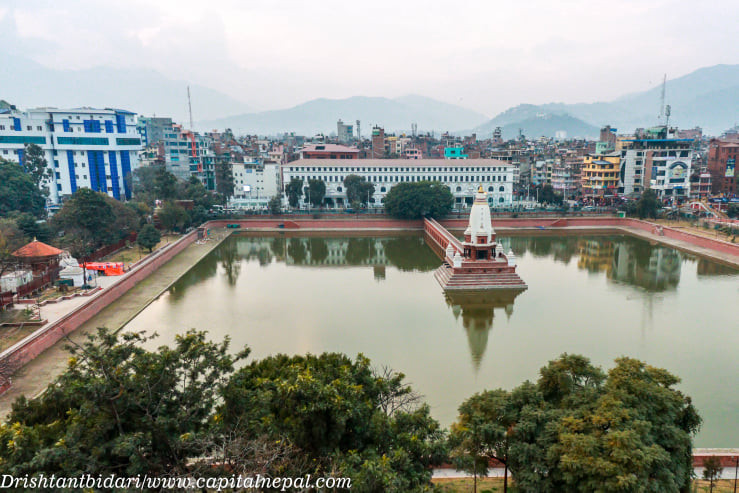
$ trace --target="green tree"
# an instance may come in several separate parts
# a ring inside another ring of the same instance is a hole
[[[278,215],[281,213],[282,205],[282,200],[280,195],[275,195],[270,199],[268,203],[268,207],[270,214],[274,215]]]
[[[216,162],[215,167],[216,190],[222,198],[224,206],[234,194],[234,188],[233,165],[228,157],[219,157]]]
[[[0,276],[6,271],[12,268],[17,262],[12,253],[27,243],[28,239],[13,219],[5,218],[0,218]]]
[[[704,460],[703,467],[703,478],[709,482],[709,491],[713,493],[714,481],[720,478],[723,469],[720,458],[716,456],[711,456]]]
[[[246,351],[234,357],[228,354],[228,339],[219,344],[206,341],[204,333],[191,331],[176,337],[174,347],[161,347],[155,351],[147,351],[140,346],[149,338],[140,333],[118,335],[100,328],[96,335],[90,335],[82,344],[73,346],[68,368],[38,398],[31,400],[22,397],[15,401],[12,411],[0,430],[0,470],[6,474],[36,476],[40,474],[74,476],[84,473],[95,475],[115,474],[133,476],[139,474],[162,475],[188,473],[188,460],[202,455],[206,450],[217,396],[233,371],[234,362],[247,355]]]
[[[0,158],[0,216],[6,216],[13,211],[26,212],[31,214],[36,217],[43,217],[45,213],[46,198],[40,189],[33,181],[30,175],[26,173],[16,164]]]
[[[299,449],[318,474],[334,471],[352,478],[357,491],[419,491],[430,486],[431,466],[444,456],[443,434],[437,422],[430,417],[428,406],[419,404],[418,398],[403,381],[404,376],[387,370],[381,373],[373,371],[369,360],[360,355],[355,361],[341,354],[326,353],[319,356],[272,356],[246,366],[236,372],[225,389],[219,412],[227,425],[242,423],[250,428],[250,432],[279,439],[286,438]]]
[[[735,218],[739,217],[739,205],[735,204],[730,204],[727,210],[727,214],[729,218]]]
[[[171,201],[167,201],[163,205],[156,213],[160,223],[165,230],[170,231],[179,231],[183,229],[188,222],[189,218],[186,210],[179,205]]]
[[[673,388],[680,380],[666,371],[629,358],[620,358],[606,376],[582,356],[564,355],[542,369],[537,384],[527,382],[510,393],[511,407],[514,417],[509,452],[509,466],[518,487],[525,491],[682,491],[689,486],[692,467],[692,437],[700,427],[700,419],[689,398]]]
[[[323,203],[324,198],[326,194],[326,185],[323,180],[315,179],[310,179],[308,182],[308,188],[311,205],[315,207],[320,207]]]
[[[165,166],[155,166],[153,174],[154,174],[153,187],[152,189],[155,199],[164,200],[169,200],[177,198],[177,179],[175,175],[166,170]],[[148,186],[144,190],[151,190]]]
[[[137,242],[140,247],[147,249],[150,253],[162,238],[159,232],[154,226],[150,224],[145,224],[141,229],[138,234],[137,238]]]
[[[495,460],[504,465],[504,493],[508,490],[508,458],[516,414],[512,408],[509,393],[503,390],[493,390],[476,394],[467,400],[460,406],[458,420],[452,425],[449,439],[452,450],[451,454],[458,468],[473,473],[474,481],[474,491],[477,491],[477,474],[487,475],[488,466],[491,459]]]
[[[303,182],[301,179],[293,177],[289,182],[286,187],[286,193],[290,207],[297,208],[300,200],[303,194]]]
[[[48,243],[52,241],[52,232],[49,224],[45,221],[39,220],[29,213],[22,213],[17,215],[11,216],[13,218],[25,237],[31,239],[35,238],[40,241]]]
[[[25,147],[23,161],[23,168],[30,176],[36,187],[41,188],[43,180],[49,176],[48,162],[46,161],[44,150],[36,144],[30,143],[32,144],[25,144]],[[46,195],[48,193],[48,189],[42,189]]]
[[[353,174],[349,174],[343,181],[348,202],[352,204],[356,202],[369,205],[368,201],[375,192],[375,188],[373,184],[366,181],[365,177]]]
[[[114,230],[116,219],[114,207],[111,203],[114,199],[110,199],[107,195],[87,188],[80,188],[72,196],[52,218],[52,225],[56,231],[63,234],[62,244],[73,251],[73,255],[80,257],[85,257],[101,246],[116,241],[119,231]]]
[[[540,203],[550,204],[555,205],[559,205],[563,203],[563,195],[556,193],[551,185],[545,184],[546,185],[536,187],[538,194],[538,199]]]
[[[635,211],[640,219],[649,218],[656,218],[657,212],[660,207],[656,193],[650,189],[646,189],[642,194],[640,198],[636,203],[636,207]]]
[[[450,213],[453,203],[453,197],[448,187],[441,183],[424,181],[425,182],[404,182],[392,187],[385,198],[385,210],[394,217],[406,219],[419,219],[426,216],[438,218]]]

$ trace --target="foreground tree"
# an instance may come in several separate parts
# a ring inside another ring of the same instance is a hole
[[[151,252],[161,239],[161,236],[159,232],[152,224],[147,224],[142,227],[138,234],[137,238],[137,242],[139,246],[146,249]]]
[[[700,419],[689,398],[673,388],[680,381],[668,372],[629,358],[619,358],[607,376],[582,356],[564,355],[541,370],[541,376],[536,385],[526,384],[512,392],[511,397],[519,415],[516,419],[510,451],[510,467],[517,484],[525,490],[552,491],[681,491],[689,487],[692,468],[692,437],[700,427]]]
[[[224,400],[219,412],[227,423],[243,423],[250,427],[252,433],[277,438],[284,437],[300,449],[317,474],[333,471],[352,477],[358,491],[418,491],[430,485],[431,471],[429,466],[443,457],[442,433],[437,422],[430,417],[428,405],[420,405],[410,389],[403,381],[403,374],[373,372],[367,359],[360,356],[354,361],[343,355],[327,353],[319,356],[274,356],[248,365],[235,373],[224,393]]]
[[[424,181],[425,182],[401,183],[392,187],[385,198],[385,210],[392,216],[405,219],[419,219],[426,216],[438,218],[450,213],[453,203],[453,197],[448,187],[441,183]]]
[[[477,474],[487,475],[488,468],[491,458],[504,465],[504,492],[508,491],[508,459],[513,427],[515,423],[515,413],[511,407],[510,394],[502,390],[495,390],[482,392],[471,397],[460,406],[458,421],[451,426],[450,445],[452,449],[452,456],[458,468],[472,473],[474,480],[474,491],[477,491]]]
[[[155,351],[144,350],[140,345],[148,339],[142,334],[116,335],[101,328],[96,335],[73,347],[68,369],[37,399],[28,400],[21,396],[14,404],[12,412],[0,429],[0,472],[17,476],[38,474],[76,476],[82,473],[129,475],[145,474],[170,475],[187,473],[187,459],[200,456],[213,442],[209,425],[213,420],[212,412],[217,395],[233,370],[234,362],[247,355],[246,351],[234,357],[228,354],[228,339],[220,344],[206,342],[204,333],[192,331],[177,337],[173,348],[162,347]]]
[[[4,217],[14,211],[29,213],[36,217],[43,217],[45,213],[46,198],[40,189],[34,182],[29,174],[25,173],[18,164],[0,158],[0,215]]]

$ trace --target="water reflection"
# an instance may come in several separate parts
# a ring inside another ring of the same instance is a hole
[[[523,290],[495,290],[473,291],[458,291],[450,290],[444,292],[446,302],[451,308],[456,320],[462,319],[462,324],[467,334],[468,342],[474,369],[478,371],[487,347],[489,334],[492,329],[495,309],[503,309],[508,319],[512,315],[514,300]]]
[[[581,237],[541,236],[539,237],[513,237],[507,239],[511,247],[518,256],[528,253],[536,257],[550,257],[556,261],[568,264],[573,257],[577,257],[577,265],[579,269],[594,273],[604,273],[610,281],[646,289],[651,292],[661,292],[675,289],[679,285],[682,261],[690,256],[664,246],[625,236]],[[717,274],[729,274],[735,271],[728,267],[723,269],[715,263],[699,260],[699,273],[703,264],[706,271],[715,270]]]

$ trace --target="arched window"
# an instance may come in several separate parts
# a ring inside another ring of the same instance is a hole
[[[489,188],[488,186],[488,191],[491,192],[495,191],[494,190],[494,187],[490,186]]]
[[[386,187],[382,186],[384,187],[381,187],[380,192],[382,193],[386,192]]]
[[[342,187],[338,186],[340,187],[337,187],[337,192],[342,192]]]
[[[504,198],[502,197],[499,198],[499,203],[503,203],[504,202]]]
[[[504,186],[500,186],[499,188],[499,192],[504,192],[505,190]]]
[[[457,186],[459,187],[456,187],[456,192],[461,192],[461,187]]]

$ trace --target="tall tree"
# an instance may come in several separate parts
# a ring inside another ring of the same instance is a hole
[[[186,210],[179,205],[171,201],[166,201],[161,208],[156,211],[156,214],[163,228],[169,231],[178,231],[183,229],[187,225],[189,218]]]
[[[366,181],[365,177],[353,174],[352,174],[345,177],[344,184],[347,199],[350,204],[357,202],[368,205],[371,198],[375,191],[375,188],[373,184]]]
[[[324,198],[326,194],[326,185],[324,181],[319,179],[310,179],[308,182],[308,188],[310,200],[311,204],[315,207],[322,206]]]
[[[13,252],[27,243],[28,239],[13,219],[5,218],[0,218],[0,276],[7,271],[12,269],[17,264],[16,260],[12,255]]]
[[[290,207],[297,208],[300,200],[303,194],[303,182],[301,179],[293,177],[289,182],[286,187],[286,193]]]
[[[656,218],[658,210],[660,206],[656,193],[650,189],[646,189],[636,203],[636,213],[640,219],[649,218]]]
[[[228,157],[224,156],[218,158],[215,165],[216,191],[220,194],[223,199],[224,206],[234,194],[234,188],[233,165]]]
[[[36,186],[40,188],[43,180],[49,176],[48,162],[46,161],[44,150],[36,144],[25,144],[23,163],[23,168],[30,176]],[[48,193],[48,189],[42,189],[46,195]]]
[[[25,212],[29,213],[36,217],[43,217],[45,213],[46,198],[40,189],[33,181],[30,175],[26,173],[16,164],[0,158],[0,215],[5,216],[14,211]]]
[[[55,229],[63,235],[62,242],[64,246],[72,250],[74,256],[85,257],[104,244],[111,243],[117,240],[119,232],[115,228],[116,216],[110,201],[114,201],[102,193],[96,192],[88,188],[79,188],[53,217],[52,224]]]
[[[477,492],[477,478],[478,474],[486,475],[491,458],[504,465],[504,493],[508,490],[508,458],[516,415],[510,401],[510,394],[503,390],[493,390],[476,394],[464,402],[459,409],[459,419],[451,426],[450,444],[453,448],[452,455],[458,468],[472,472],[475,484],[473,489]]]
[[[277,215],[281,213],[282,204],[282,200],[280,195],[275,195],[269,200],[268,205],[269,212],[273,215]]]

